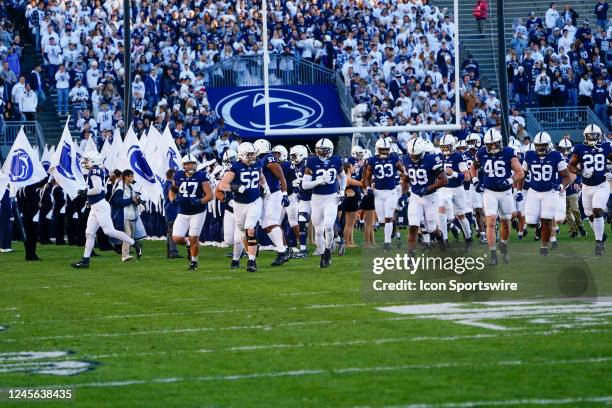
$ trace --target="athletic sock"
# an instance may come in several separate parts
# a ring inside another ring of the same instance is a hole
[[[596,241],[602,241],[605,227],[604,217],[597,217],[599,218],[594,218],[593,222],[591,223],[595,236]]]
[[[194,262],[198,262],[198,257],[196,256],[191,256],[191,261]]]
[[[460,224],[464,235],[466,239],[467,239],[471,238],[472,232],[471,234],[471,229],[470,224],[467,218],[463,218],[458,220]]]
[[[248,254],[248,259],[251,260],[255,260],[256,258],[256,256],[254,255]]]
[[[384,232],[384,242],[386,243],[390,243],[392,239],[393,229],[393,223],[391,222],[387,222],[385,223]]]

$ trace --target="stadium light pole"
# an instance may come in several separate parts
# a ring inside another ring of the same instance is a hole
[[[131,32],[131,17],[130,19],[131,4],[130,0],[123,0],[124,5],[123,28],[124,58],[124,112],[123,116],[124,120],[124,138],[131,123],[131,46],[130,42]]]
[[[501,130],[505,143],[508,143],[510,134],[509,119],[508,79],[505,58],[506,53],[505,40],[505,29],[504,4],[503,0],[497,0],[497,15],[498,37],[498,46],[499,62],[498,67],[499,87],[501,106],[501,114],[502,118],[501,125]]]

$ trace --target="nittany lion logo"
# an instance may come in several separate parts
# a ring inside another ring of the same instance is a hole
[[[9,177],[11,182],[20,182],[28,180],[32,177],[33,171],[33,164],[31,159],[27,152],[23,149],[15,149],[11,162]]]
[[[178,167],[177,163],[179,160],[177,156],[176,151],[170,147],[169,146],[167,153],[168,167],[169,169],[178,170],[179,167]]]
[[[151,183],[155,183],[156,181],[155,176],[152,170],[146,160],[139,146],[133,144],[128,151],[128,155],[131,166],[134,171],[146,180]]]
[[[299,91],[277,88],[269,88],[270,129],[295,129],[316,126],[323,115],[324,109],[321,103],[313,97]],[[215,109],[218,116],[222,118],[228,126],[245,131],[263,133],[265,128],[265,100],[263,88],[256,88],[233,93],[220,100]]]
[[[70,144],[64,142],[62,149],[59,163],[57,167],[58,172],[67,179],[74,180],[76,179],[73,171],[72,162],[72,150]]]

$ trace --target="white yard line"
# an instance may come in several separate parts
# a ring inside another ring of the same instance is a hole
[[[157,378],[142,380],[138,379],[117,381],[49,385],[39,386],[46,388],[63,388],[63,389],[96,387],[101,388],[129,386],[136,385],[193,382],[224,382],[253,379],[293,377],[324,375],[342,375],[392,372],[412,370],[432,370],[473,367],[477,368],[534,365],[540,366],[582,364],[595,364],[608,363],[612,361],[612,357],[562,360],[547,360],[525,361],[517,360],[486,363],[461,363],[451,362],[432,364],[419,364],[392,366],[358,367],[350,367],[331,369],[298,369],[289,371],[242,373],[224,375],[189,377],[175,377]]]
[[[456,402],[433,404],[429,403],[420,403],[403,405],[389,406],[384,408],[463,408],[489,406],[507,406],[540,405],[564,405],[580,403],[588,403],[609,404],[612,400],[612,396],[601,396],[599,397],[579,397],[555,399],[523,399],[503,400],[481,401],[476,401]]]

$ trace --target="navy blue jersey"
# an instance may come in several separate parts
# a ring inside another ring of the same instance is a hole
[[[429,186],[434,184],[439,174],[443,172],[443,165],[442,160],[438,154],[427,154],[418,162],[413,162],[409,155],[404,156],[403,163],[405,170],[405,174],[408,176],[410,185],[411,191],[415,192],[416,187]],[[431,191],[428,194],[435,192]]]
[[[264,177],[265,177],[266,181],[271,193],[273,193],[280,190],[281,186],[280,185],[280,181],[277,177],[268,167],[269,164],[276,163],[280,162],[270,153],[266,154],[260,159]]]
[[[293,186],[293,182],[296,178],[295,173],[295,169],[291,162],[287,161],[285,161],[281,163],[281,168],[287,184],[287,188],[289,193],[297,193],[298,191]]]
[[[260,179],[262,171],[261,162],[257,161],[251,165],[247,165],[241,161],[236,161],[232,163],[229,171],[233,172],[235,176],[232,182],[233,185],[245,186],[246,190],[242,193],[234,192],[233,195],[234,200],[239,203],[251,203],[257,200],[260,196]]]
[[[301,181],[302,180],[305,173],[306,163],[305,159],[304,161],[295,166],[295,170],[294,170],[296,178]],[[312,189],[305,190],[300,185],[299,189],[300,199],[302,201],[310,201],[311,199],[312,193]]]
[[[603,143],[593,147],[582,144],[578,144],[574,146],[573,154],[577,155],[583,171],[591,169],[594,171],[590,178],[583,177],[583,184],[590,186],[596,186],[606,182],[606,163],[608,158],[612,151],[611,143]]]
[[[396,168],[399,158],[397,155],[391,155],[386,158],[380,158],[375,156],[368,158],[367,163],[371,170],[372,176],[372,181],[377,191],[378,190],[393,190],[397,186],[396,173],[397,173]]]
[[[197,171],[190,177],[187,176],[184,171],[181,170],[176,172],[174,179],[175,184],[179,190],[177,197],[179,208],[179,214],[192,215],[200,213],[206,209],[207,205],[202,203],[201,201],[204,196],[204,190],[201,184],[210,180],[204,171]]]
[[[331,182],[319,185],[313,188],[313,194],[324,195],[334,194],[338,193],[338,187],[337,176],[343,171],[341,159],[337,156],[332,156],[328,159],[323,160],[318,157],[311,157],[307,159],[306,166],[312,173],[312,180],[316,180],[325,177],[326,174],[331,174]]]
[[[89,170],[88,175],[87,181],[89,190],[94,187],[93,178],[100,178],[100,184],[102,189],[100,193],[93,195],[87,195],[87,200],[90,206],[91,205],[95,204],[105,199],[105,171],[96,166]]]
[[[559,151],[553,151],[543,157],[539,156],[535,151],[528,151],[525,155],[523,167],[531,175],[530,188],[538,192],[544,192],[553,190],[555,186],[559,184],[559,172],[567,168],[567,164]]]
[[[449,168],[458,173],[462,173],[468,169],[467,164],[467,160],[464,154],[458,152],[454,152],[448,156],[442,156],[442,158],[445,170]],[[463,179],[456,177],[454,178],[449,178],[447,187],[454,188],[462,186]]]
[[[476,158],[480,165],[480,167],[483,171],[483,176],[481,182],[484,188],[493,191],[505,191],[513,187],[510,186],[504,187],[503,181],[511,177],[512,175],[511,161],[516,155],[514,149],[505,146],[500,153],[494,154],[488,153],[485,147],[481,147],[476,154]]]

